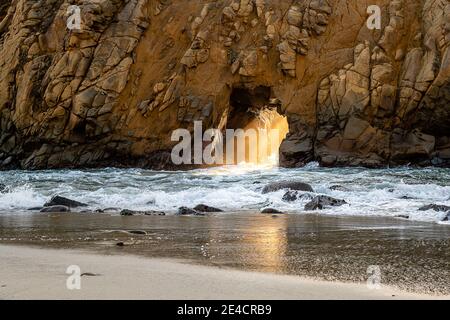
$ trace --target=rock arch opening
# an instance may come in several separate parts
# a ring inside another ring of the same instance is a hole
[[[242,86],[232,88],[229,101],[230,109],[227,120],[226,129],[231,129],[235,131],[233,164],[241,164],[244,157],[246,163],[259,164],[267,164],[278,165],[279,157],[279,150],[281,143],[288,133],[288,125],[287,118],[279,113],[279,109],[281,105],[280,101],[273,97],[272,88],[267,86],[258,86],[250,88]],[[245,145],[244,149],[239,150],[239,144],[238,139],[242,139],[238,132],[245,135]],[[243,156],[241,152],[246,152]]]

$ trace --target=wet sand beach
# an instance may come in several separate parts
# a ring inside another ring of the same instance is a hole
[[[111,256],[72,250],[42,249],[0,245],[0,265],[2,272],[0,291],[0,299],[195,299],[207,300],[212,299],[343,299],[428,299],[432,296],[402,292],[389,287],[383,287],[378,290],[368,289],[364,284],[347,284],[314,280],[298,277],[223,269],[194,265],[167,260],[129,256]],[[66,284],[67,279],[66,268],[76,263],[86,275],[81,277],[80,290],[68,290]]]
[[[109,277],[89,277],[89,281],[107,286],[104,282],[111,281],[117,285],[126,278],[131,288],[134,282],[143,281],[150,286],[154,271],[169,282],[160,282],[161,289],[167,286],[167,295],[148,289],[128,288],[129,297],[148,298],[300,298],[374,298],[389,297],[385,291],[367,290],[368,268],[374,266],[380,269],[380,285],[387,290],[400,289],[404,293],[395,297],[416,297],[415,294],[429,294],[437,298],[450,294],[450,229],[447,225],[382,217],[331,216],[291,214],[275,216],[249,212],[215,214],[203,217],[185,216],[125,216],[102,214],[37,214],[0,216],[0,250],[2,269],[2,282],[8,282],[1,292],[3,298],[38,297],[39,289],[33,285],[14,288],[13,284],[30,272],[39,271],[35,276],[43,281],[57,281],[51,275],[58,275],[60,282],[66,278],[64,265],[86,262],[89,267],[85,272],[104,273]],[[242,290],[233,293],[233,285],[226,285],[228,277],[233,278],[235,273],[244,280]],[[125,297],[120,292],[104,294],[93,289],[84,297]],[[179,278],[188,275],[187,282],[179,281],[160,261],[167,261]],[[311,287],[284,286],[291,283],[306,281]],[[328,281],[321,287],[308,278]],[[201,284],[196,292],[195,272]],[[181,290],[169,292],[178,282]],[[335,281],[348,283],[350,287],[337,285]],[[42,297],[53,297],[55,293],[49,292]],[[74,297],[65,291],[61,297]],[[205,275],[210,275],[209,281],[200,279]],[[204,296],[206,291],[214,292],[211,296]],[[214,288],[208,287],[208,281],[215,284]]]

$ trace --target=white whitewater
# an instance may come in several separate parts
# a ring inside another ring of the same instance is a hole
[[[306,199],[288,203],[282,200],[285,191],[281,190],[271,194],[262,194],[261,190],[265,184],[273,181],[288,180],[298,180],[311,184],[316,192],[345,200],[350,204],[320,211],[321,214],[345,215],[373,215],[386,216],[409,215],[411,220],[430,221],[439,221],[445,216],[445,212],[425,211],[418,211],[419,207],[432,203],[450,205],[450,169],[428,168],[421,169],[405,168],[368,170],[363,168],[320,168],[314,163],[300,169],[283,169],[275,166],[276,158],[271,163],[255,166],[247,164],[179,172],[154,171],[139,169],[67,170],[53,171],[12,171],[0,172],[0,183],[7,185],[9,190],[5,193],[0,193],[0,214],[32,214],[27,208],[41,206],[53,195],[58,194],[79,201],[88,203],[91,209],[114,207],[114,208],[140,210],[163,210],[174,213],[179,206],[194,206],[201,203],[221,208],[228,211],[254,211],[266,207],[271,207],[297,214],[308,213],[303,210]],[[350,191],[336,191],[329,188],[334,185],[342,186]]]

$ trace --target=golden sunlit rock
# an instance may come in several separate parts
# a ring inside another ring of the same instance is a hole
[[[342,1],[328,0],[298,1],[270,0],[261,1],[233,0],[217,1],[107,0],[94,1],[44,0],[38,2],[26,0],[5,0],[0,7],[0,168],[36,168],[127,166],[174,168],[170,158],[172,131],[179,128],[193,129],[193,121],[202,121],[204,128],[245,129],[262,120],[265,110],[275,110],[280,114],[272,119],[273,126],[279,126],[277,117],[284,117],[289,124],[288,134],[280,146],[273,146],[272,154],[279,153],[281,166],[298,167],[315,160],[326,166],[352,165],[372,167],[409,164],[449,166],[450,160],[450,96],[449,45],[450,4],[443,0],[435,1],[377,0],[369,5],[379,9],[381,22],[369,23],[368,4],[357,0]],[[282,124],[281,134],[285,136],[287,124]],[[259,156],[259,162],[269,161],[263,156]]]

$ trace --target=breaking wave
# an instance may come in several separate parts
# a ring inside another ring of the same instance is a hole
[[[347,200],[348,204],[343,206],[320,211],[321,214],[344,215],[371,215],[386,216],[409,215],[411,220],[430,221],[440,221],[446,213],[431,211],[418,211],[419,207],[432,203],[450,205],[450,170],[438,168],[415,169],[406,167],[391,169],[337,168],[319,168],[317,164],[313,163],[301,169],[286,169],[268,166],[239,165],[179,172],[154,171],[139,169],[65,170],[57,171],[12,171],[0,172],[0,183],[7,185],[7,190],[0,194],[0,214],[17,214],[30,213],[29,208],[41,206],[53,195],[57,194],[89,204],[91,209],[106,208],[141,210],[164,210],[171,213],[181,206],[193,206],[203,203],[230,211],[254,211],[269,206],[292,213],[306,213],[303,208],[306,200],[287,202],[282,200],[285,190],[262,195],[261,190],[265,184],[273,181],[288,180],[299,180],[311,184],[316,193]],[[337,184],[346,191],[329,189]]]

